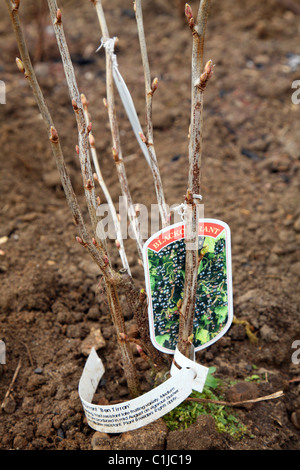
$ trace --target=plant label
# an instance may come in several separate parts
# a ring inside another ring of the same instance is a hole
[[[176,348],[178,340],[179,324],[183,297],[185,277],[185,226],[183,222],[168,227],[156,233],[144,244],[143,251],[150,331],[151,341],[156,348],[165,353],[173,354]],[[211,345],[225,334],[231,324],[233,316],[230,230],[227,224],[219,220],[213,219],[199,219],[199,261],[197,295],[195,309],[193,340],[195,351],[203,349]]]
[[[153,422],[175,408],[181,403],[195,390],[201,393],[205,384],[209,369],[185,357],[176,349],[174,356],[174,360],[178,366],[172,365],[170,372],[171,378],[151,390],[143,395],[128,401],[112,405],[98,405],[93,403],[93,398],[99,383],[105,371],[104,366],[101,360],[94,349],[92,349],[84,368],[79,384],[79,394],[89,426],[99,432],[112,433],[119,433],[134,430]]]

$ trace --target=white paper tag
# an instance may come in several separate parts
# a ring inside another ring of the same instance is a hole
[[[108,433],[120,433],[136,429],[146,425],[158,419],[182,403],[191,393],[193,389],[202,392],[208,372],[208,368],[201,366],[186,358],[176,349],[174,359],[179,368],[174,364],[171,369],[171,378],[162,384],[141,396],[126,402],[113,405],[93,405],[92,401],[99,382],[105,371],[103,364],[101,360],[94,349],[92,349],[84,368],[79,384],[79,394],[89,426],[97,431]]]

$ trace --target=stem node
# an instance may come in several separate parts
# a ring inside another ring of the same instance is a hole
[[[59,142],[59,138],[57,130],[56,131],[55,127],[51,126],[50,131],[50,136],[49,138],[52,143],[57,143]]]
[[[61,10],[59,9],[57,9],[56,15],[56,19],[55,24],[60,25],[62,24],[62,17]]]

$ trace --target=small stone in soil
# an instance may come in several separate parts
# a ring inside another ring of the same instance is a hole
[[[57,430],[57,435],[60,439],[64,439],[65,437],[64,431],[60,428]]]

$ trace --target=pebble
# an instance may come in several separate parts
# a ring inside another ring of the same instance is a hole
[[[69,325],[67,326],[66,335],[69,338],[84,338],[84,337],[86,333],[86,328],[84,324],[79,324],[75,325]]]
[[[258,397],[259,393],[258,388],[256,384],[252,382],[238,382],[238,383],[229,388],[226,393],[226,399],[230,402],[236,402],[254,399]]]
[[[297,249],[297,244],[292,242],[293,243],[288,243],[288,240],[285,241],[287,242],[281,245],[279,244],[275,244],[272,249],[272,252],[279,255],[284,255],[295,252]]]
[[[295,262],[297,263],[293,263],[290,268],[290,271],[297,276],[299,276],[300,278],[300,262]]]
[[[296,428],[296,429],[300,429],[300,410],[297,410],[293,412],[291,416],[291,421]]]
[[[284,242],[291,242],[295,241],[295,235],[294,231],[288,230],[281,230],[279,233],[279,240],[283,241]]]
[[[86,260],[82,260],[79,264],[79,269],[83,271],[87,276],[94,279],[96,277],[100,275],[100,270],[96,263],[92,261]]]
[[[38,389],[39,388],[46,382],[45,378],[40,375],[36,374],[31,376],[30,376],[27,383],[27,389],[30,393],[31,392]]]
[[[298,217],[294,223],[294,227],[293,225],[295,231],[298,232],[300,232],[300,217]]]
[[[16,403],[13,397],[12,396],[8,396],[4,401],[3,405],[3,409],[5,413],[10,414],[14,413],[16,408]]]
[[[233,325],[228,333],[231,339],[235,341],[241,341],[245,339],[246,335],[246,331],[244,326],[242,325]]]
[[[271,327],[270,327],[266,324],[264,324],[260,329],[260,335],[263,340],[267,342],[275,342],[279,340],[278,336],[275,333]]]
[[[270,62],[270,58],[269,55],[265,54],[260,54],[254,57],[254,63],[257,65],[265,65],[269,63]]]
[[[37,424],[36,435],[36,437],[42,437],[49,436],[51,433],[52,424],[52,420],[47,417]]]
[[[268,264],[271,266],[277,266],[279,262],[280,258],[279,257],[276,253],[271,253],[271,254],[268,259]]]
[[[6,236],[4,236],[0,238],[0,244],[3,244],[7,242],[8,241],[8,237]]]
[[[235,302],[236,305],[240,305],[245,304],[251,301],[251,302],[256,300],[256,299],[260,297],[261,293],[260,289],[251,289],[244,294],[236,297]]]
[[[97,432],[99,431],[95,432],[91,440],[91,446],[93,450],[110,450],[110,437],[108,434],[101,432]]]
[[[267,20],[261,19],[256,23],[255,30],[256,34],[259,39],[264,39],[268,36],[269,32],[269,28]]]
[[[100,313],[99,309],[99,305],[93,305],[89,310],[87,314],[87,318],[91,320],[99,320]]]
[[[101,331],[100,328],[91,328],[91,330],[88,336],[82,341],[81,346],[81,352],[84,356],[88,356],[89,355],[92,348],[96,350],[100,349],[105,347],[106,343]]]
[[[13,441],[13,448],[17,450],[23,450],[26,448],[28,441],[27,443],[27,439],[23,436],[16,436]]]
[[[60,439],[64,439],[65,437],[64,431],[61,429],[63,428],[59,428],[57,431],[57,435]]]
[[[45,184],[48,188],[54,188],[60,185],[61,183],[58,171],[57,170],[53,170],[53,171],[48,172],[43,175],[43,179]]]
[[[26,413],[32,413],[32,412],[34,405],[35,402],[33,397],[31,397],[25,396],[22,403],[22,410]]]

